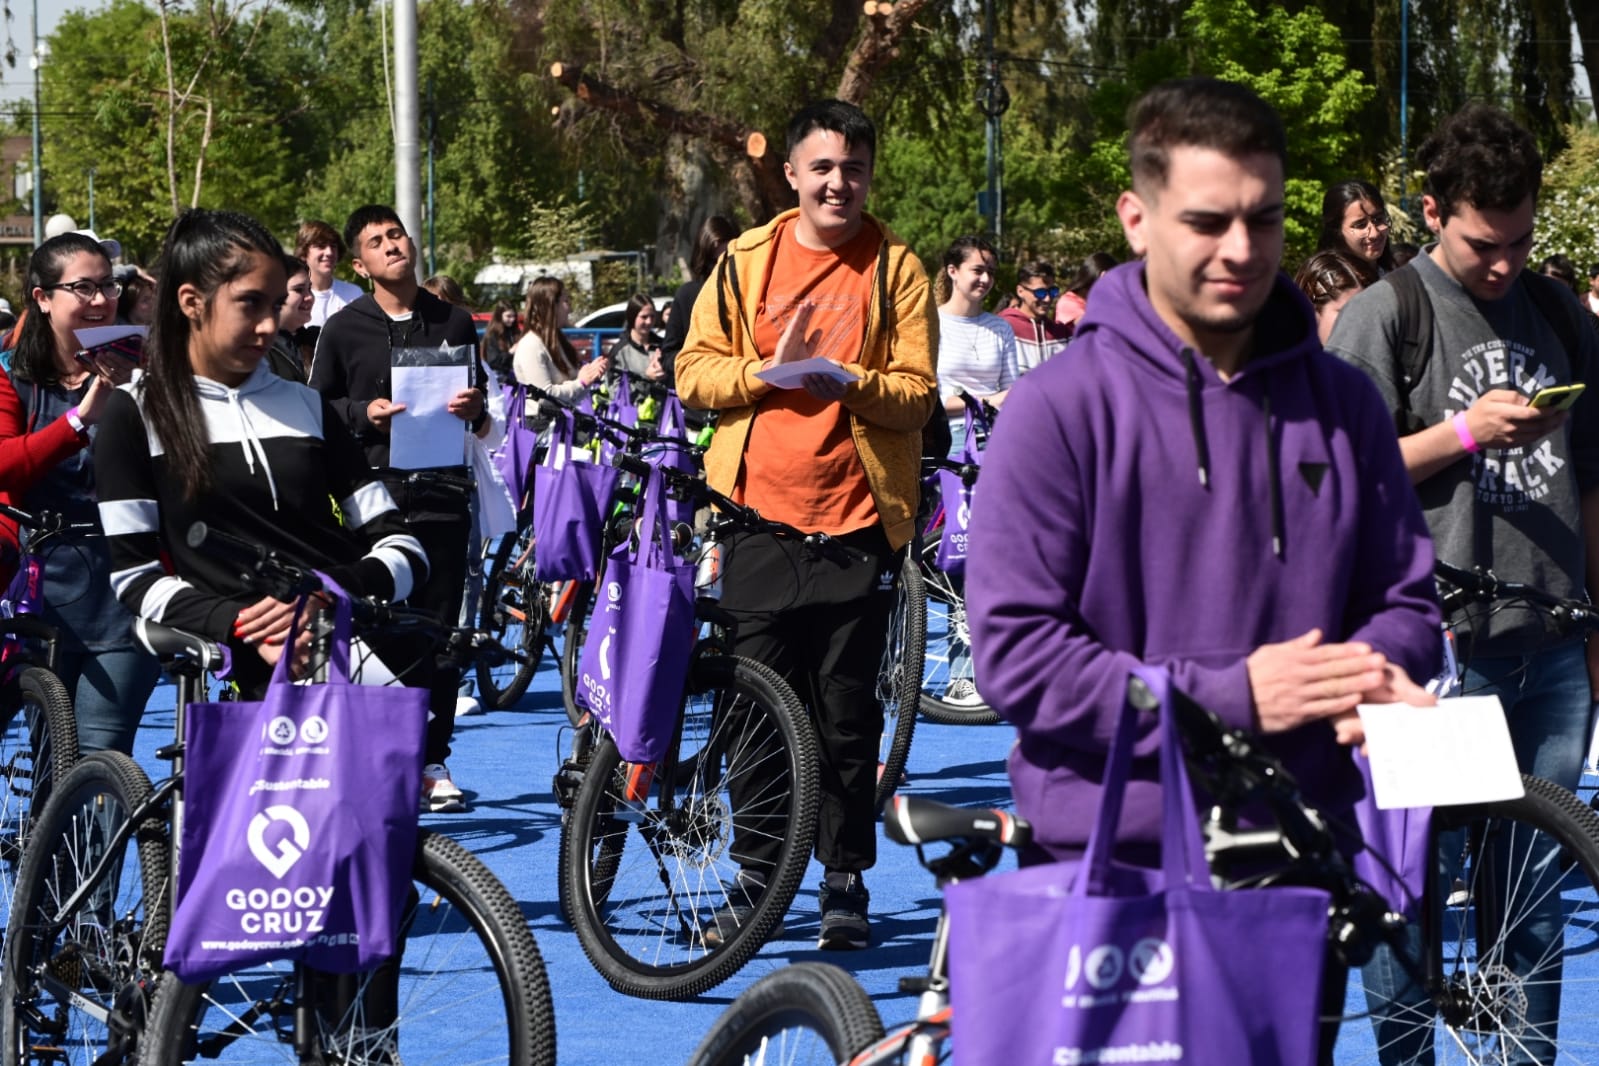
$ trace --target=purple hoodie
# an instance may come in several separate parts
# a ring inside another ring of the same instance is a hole
[[[1256,325],[1257,355],[1227,383],[1156,315],[1143,288],[1143,265],[1133,262],[1104,274],[1070,348],[1015,384],[987,450],[972,510],[967,590],[976,672],[982,694],[1020,732],[1009,765],[1018,812],[1033,823],[1036,842],[1058,858],[1081,850],[1098,809],[1102,771],[1132,666],[1141,661],[1169,668],[1174,685],[1237,727],[1253,727],[1254,711],[1245,660],[1256,648],[1321,628],[1327,641],[1364,640],[1422,681],[1437,672],[1441,652],[1430,540],[1383,401],[1366,375],[1322,351],[1309,303],[1282,274]],[[1346,813],[1362,790],[1359,774],[1327,723],[1317,722],[1269,740],[1314,803],[1330,814]],[[1160,837],[1156,721],[1144,720],[1117,839],[1128,857],[1147,861]]]

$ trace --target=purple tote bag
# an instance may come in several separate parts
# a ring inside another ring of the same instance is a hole
[[[1168,698],[1170,680],[1161,669],[1136,670],[1160,699],[1162,709],[1163,858],[1160,870],[1115,865],[1109,858],[1130,766],[1138,709],[1125,704],[1107,768],[1102,805],[1082,862],[1044,865],[950,885],[944,896],[949,922],[955,1063],[1170,1062],[1264,1066],[1310,1066],[1316,1061],[1320,980],[1328,926],[1328,894],[1315,889],[1285,888],[1217,892],[1209,881],[1194,803]]]
[[[944,509],[944,522],[936,558],[936,566],[944,572],[957,577],[963,575],[967,552],[967,537],[974,485],[966,485],[958,472],[940,469],[938,473],[939,490]],[[968,407],[965,413],[965,437],[959,461],[964,464],[980,465],[981,455],[976,445],[972,410]]]
[[[651,476],[643,488],[644,503],[639,546],[622,545],[612,556],[583,649],[575,700],[592,711],[614,738],[623,761],[645,764],[659,760],[669,748],[680,709],[696,632],[692,564],[677,559],[671,549],[670,529],[664,520],[662,479]]]
[[[184,812],[175,914],[165,947],[164,965],[191,984],[276,959],[296,959],[320,970],[343,973],[370,969],[393,954],[416,848],[423,740],[428,698],[427,689],[359,686],[349,681],[350,608],[347,596],[324,576],[324,584],[336,595],[335,626],[327,684],[295,685],[287,677],[288,655],[276,666],[264,701],[192,704],[186,715]]]
[[[511,385],[504,388],[506,431],[503,443],[494,456],[494,461],[519,512],[526,506],[528,490],[530,486],[530,471],[533,461],[537,436],[527,424],[525,408],[527,392],[521,385]]]
[[[674,392],[668,392],[656,431],[664,439],[653,443],[647,456],[649,462],[653,465],[679,471],[691,475],[698,475],[701,467],[692,450],[687,438],[682,405]],[[667,520],[672,523],[680,523],[692,526],[695,518],[695,503],[691,500],[680,500],[668,496],[664,503]]]
[[[620,474],[611,466],[573,460],[574,421],[570,412],[563,411],[552,420],[549,444],[544,462],[534,468],[532,522],[535,543],[534,560],[537,581],[587,580],[597,576],[604,518]]]

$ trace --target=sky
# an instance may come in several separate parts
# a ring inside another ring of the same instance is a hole
[[[13,16],[8,26],[0,25],[0,31],[7,31],[17,50],[17,62],[15,68],[6,65],[0,59],[0,99],[6,102],[32,98],[32,72],[27,64],[33,36],[32,11],[35,0],[6,0]],[[70,10],[97,10],[108,5],[102,0],[36,0],[39,14],[39,33],[41,38],[49,37],[63,13]],[[0,38],[0,55],[4,50],[4,40]]]

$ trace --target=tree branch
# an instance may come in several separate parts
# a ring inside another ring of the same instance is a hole
[[[899,0],[891,4],[884,0],[866,0],[866,28],[851,54],[840,79],[836,93],[837,98],[860,106],[869,94],[878,74],[899,55],[898,43],[928,0]]]
[[[629,117],[667,131],[681,134],[704,142],[725,161],[748,167],[759,199],[760,216],[769,218],[793,199],[782,172],[782,159],[763,135],[747,126],[701,111],[688,111],[603,81],[584,72],[581,67],[557,62],[550,67],[550,75],[589,107]]]

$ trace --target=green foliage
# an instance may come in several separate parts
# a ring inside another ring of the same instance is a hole
[[[591,208],[583,204],[574,204],[562,195],[547,203],[536,203],[530,208],[526,221],[525,245],[515,250],[526,252],[534,260],[548,260],[557,259],[592,246],[595,241],[597,227]]]
[[[1535,257],[1541,258],[1558,253],[1568,257],[1582,269],[1599,260],[1599,125],[1568,126],[1563,132],[1569,147],[1546,165],[1535,225]]]

